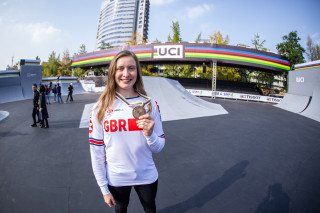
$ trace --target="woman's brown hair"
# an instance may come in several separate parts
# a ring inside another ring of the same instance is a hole
[[[134,85],[134,89],[143,95],[147,95],[146,91],[145,91],[143,83],[141,67],[137,57],[133,52],[126,50],[124,50],[115,55],[110,64],[108,74],[108,78],[105,90],[103,92],[100,97],[99,96],[98,102],[94,110],[100,107],[100,108],[97,114],[97,118],[100,124],[101,124],[104,117],[107,109],[112,107],[113,103],[115,99],[116,87],[117,87],[115,79],[115,75],[117,67],[117,62],[119,58],[127,56],[130,56],[135,60],[136,64],[137,73],[137,77],[136,81]],[[151,104],[147,106],[150,113],[152,108]]]

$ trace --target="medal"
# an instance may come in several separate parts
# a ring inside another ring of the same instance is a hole
[[[146,105],[150,103],[151,101],[151,99],[149,97],[145,96],[138,92],[137,93],[142,97],[146,99],[146,101],[144,102],[140,101],[135,103],[131,103],[131,104],[120,94],[117,91],[116,93],[116,97],[121,100],[121,101],[125,103],[130,107],[134,107],[132,113],[132,114],[135,119],[139,119],[139,117],[147,113],[144,107]]]
[[[135,119],[139,119],[139,117],[147,113],[146,112],[146,111],[144,107],[140,106],[137,106],[133,109],[132,114]]]

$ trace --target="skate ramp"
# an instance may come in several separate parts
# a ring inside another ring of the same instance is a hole
[[[73,89],[73,94],[81,94],[86,92],[83,88],[81,84],[76,77],[60,77],[59,80],[60,86],[61,84],[61,89],[62,95],[68,95],[68,88],[70,84],[71,83],[72,83]]]
[[[11,102],[16,101],[23,100],[24,98],[21,86],[20,76],[18,75],[14,75],[10,76],[1,76],[0,79],[0,104],[3,103]],[[19,73],[18,69],[15,73]],[[0,73],[4,73],[5,71],[0,71],[2,72]],[[11,71],[12,74],[15,71]],[[9,71],[6,71],[7,72],[5,73],[9,73]],[[30,89],[31,91],[31,87],[30,85]]]
[[[301,113],[301,115],[302,115],[309,118],[317,121],[320,122],[320,86],[316,86],[314,89],[313,96],[312,94],[312,99],[309,105],[306,110]]]
[[[208,102],[194,96],[187,91],[178,81],[165,78],[161,77],[154,77],[144,76],[143,79],[145,88],[149,96],[156,100],[160,107],[161,115],[163,121],[179,120],[183,119],[187,119],[201,117],[212,116],[224,114],[229,114],[221,105]]]
[[[279,104],[278,104],[274,106],[294,113],[299,113],[303,111],[307,106],[309,102],[310,98],[310,96],[303,96],[286,93],[283,99]]]
[[[40,65],[22,65],[20,69],[21,70],[20,75],[22,91],[23,95],[25,99],[29,99],[33,98],[33,96],[32,85],[35,84],[39,85],[42,81],[42,66]]]
[[[208,102],[196,97],[191,94],[177,81],[161,77],[154,77],[144,76],[143,79],[145,88],[149,96],[153,98],[158,104],[160,108],[162,121],[169,121],[202,117],[219,115],[228,114],[228,113],[221,105]],[[86,104],[83,111],[80,123],[79,128],[88,128],[89,122],[90,112],[94,104],[95,103]]]

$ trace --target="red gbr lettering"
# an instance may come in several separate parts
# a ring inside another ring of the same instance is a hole
[[[105,132],[117,132],[134,131],[138,131],[143,130],[137,126],[136,121],[138,120],[134,119],[126,119],[128,120],[123,119],[119,119],[117,120],[106,120],[104,123],[104,128]]]

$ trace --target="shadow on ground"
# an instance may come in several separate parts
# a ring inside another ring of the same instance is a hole
[[[170,206],[160,210],[159,213],[182,213],[186,212],[195,207],[201,208],[209,201],[213,199],[221,193],[239,179],[245,177],[246,173],[245,170],[249,163],[248,161],[241,161],[229,169],[225,171],[223,175],[219,178],[207,185],[203,188],[199,192],[188,199],[172,206]]]

